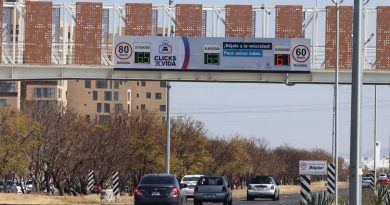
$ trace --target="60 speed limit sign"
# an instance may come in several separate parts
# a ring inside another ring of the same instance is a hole
[[[133,50],[130,44],[129,44],[125,42],[122,42],[118,44],[117,45],[115,48],[115,54],[118,59],[125,60],[129,59],[132,56]]]
[[[298,45],[293,49],[292,53],[294,60],[301,63],[305,62],[309,59],[310,55],[310,51],[308,47],[304,45]]]

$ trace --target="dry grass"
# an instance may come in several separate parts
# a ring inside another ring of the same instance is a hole
[[[96,195],[78,196],[50,196],[38,194],[10,194],[2,193],[0,196],[0,203],[3,204],[100,204],[100,195]],[[121,196],[120,202],[114,204],[128,204],[133,203],[133,198],[128,196]]]
[[[38,194],[12,194],[0,193],[0,203],[3,204],[100,204],[100,195],[76,196],[50,196]],[[295,194],[300,192],[300,186],[288,186],[284,185],[280,187],[281,194]],[[325,191],[326,189],[325,182],[316,182],[312,184],[312,191]],[[114,204],[133,204],[133,197],[125,196],[121,196],[120,202]],[[241,198],[246,196],[246,189],[233,190],[233,196],[236,198]],[[339,185],[340,188],[347,188],[348,184],[345,182],[340,182]]]

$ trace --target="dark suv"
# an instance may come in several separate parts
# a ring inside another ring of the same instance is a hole
[[[278,186],[274,178],[270,176],[259,176],[251,179],[248,186],[247,191],[247,200],[253,200],[256,198],[270,198],[275,201],[275,200],[279,200],[280,195],[280,191]]]
[[[182,205],[186,202],[184,193],[182,193],[180,185],[175,175],[163,174],[149,174],[144,176],[143,176],[139,184],[134,191],[134,199],[135,205],[151,204],[156,205]]]

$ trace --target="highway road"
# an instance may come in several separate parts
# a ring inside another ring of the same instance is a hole
[[[272,205],[276,204],[293,205],[300,205],[300,195],[298,194],[290,194],[288,195],[281,195],[279,201],[273,201],[270,199],[257,199],[253,201],[247,201],[246,198],[242,198],[234,199],[233,201],[233,205]],[[340,195],[348,195],[348,189],[343,189],[339,190],[339,192]],[[188,200],[187,205],[191,205],[193,204],[192,200]],[[204,205],[215,205],[215,203],[204,203]]]

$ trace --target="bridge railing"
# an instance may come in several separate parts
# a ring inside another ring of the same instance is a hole
[[[53,13],[52,18],[53,24],[52,37],[51,64],[75,64],[75,34],[77,27],[77,23],[76,4],[68,3],[53,3]],[[25,3],[3,3],[3,20],[1,64],[23,64],[25,61],[25,29],[26,7]],[[325,69],[326,51],[326,37],[327,8],[322,7],[320,8],[303,8],[304,19],[302,25],[303,37],[312,39],[312,69]],[[112,60],[112,47],[114,36],[119,35],[125,35],[126,19],[126,5],[122,4],[103,4],[102,24],[101,65],[113,65]],[[253,16],[252,20],[253,30],[253,37],[272,38],[276,37],[276,6],[252,5]],[[224,37],[226,28],[226,9],[225,5],[218,6],[212,5],[202,5],[202,36],[209,37]],[[175,5],[171,6],[165,5],[152,5],[152,35],[173,36],[176,34],[176,9]],[[376,69],[376,52],[375,37],[367,42],[364,52],[364,69]],[[363,32],[366,40],[372,34],[376,35],[376,29],[375,25],[371,23],[376,17],[377,12],[375,8],[365,8],[364,13],[365,19],[363,27]]]

